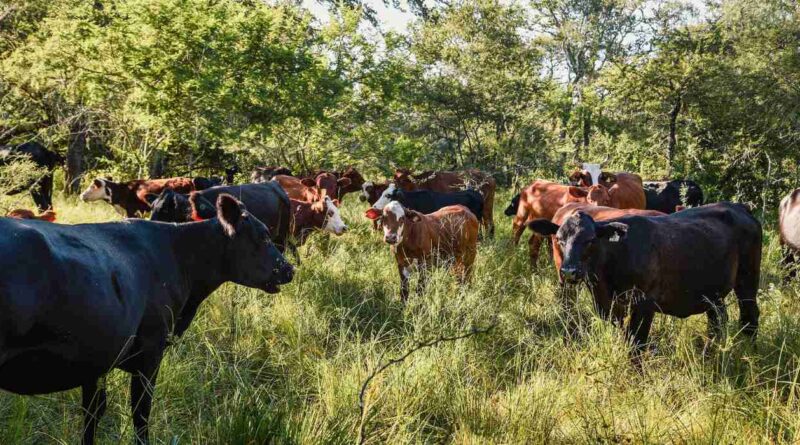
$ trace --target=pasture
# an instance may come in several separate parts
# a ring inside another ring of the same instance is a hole
[[[620,330],[595,316],[586,289],[581,290],[576,314],[565,314],[560,310],[557,280],[548,255],[541,255],[537,272],[530,273],[527,251],[528,230],[516,251],[510,244],[510,220],[502,214],[511,193],[503,190],[495,199],[496,238],[480,243],[473,282],[462,290],[444,269],[436,269],[424,294],[411,296],[405,308],[399,301],[399,279],[392,255],[363,213],[367,206],[351,195],[345,199],[342,214],[351,230],[339,238],[317,232],[300,250],[303,261],[293,282],[274,295],[228,283],[206,300],[190,329],[168,350],[161,368],[151,419],[151,438],[154,443],[248,444],[397,443],[796,443],[800,438],[800,298],[800,282],[782,284],[774,218],[765,224],[764,255],[759,303],[762,315],[759,336],[754,345],[739,336],[735,298],[727,297],[730,318],[725,339],[706,348],[706,316],[679,319],[657,315],[651,335],[652,346],[639,369],[632,365]],[[0,444],[72,443],[80,434],[82,419],[79,390],[27,398],[0,392]],[[111,444],[132,442],[127,375],[113,370],[105,380],[109,391],[108,410],[100,425],[97,442]],[[72,197],[55,197],[59,224],[119,220],[111,207],[103,203],[85,204]],[[428,341],[486,329],[490,331],[424,348],[375,376],[364,393],[363,414],[358,402],[362,385],[375,369]],[[578,331],[572,340],[565,337],[568,316],[577,317]]]

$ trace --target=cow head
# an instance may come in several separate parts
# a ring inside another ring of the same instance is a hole
[[[80,199],[85,202],[91,202],[101,200],[107,201],[108,203],[112,203],[111,190],[108,185],[111,181],[107,179],[96,178],[88,188],[80,195]]]
[[[339,174],[339,186],[342,194],[347,193],[355,192],[362,190],[362,186],[366,183],[363,177],[354,167],[349,167]],[[347,180],[349,181],[345,184],[342,180]]]
[[[359,198],[363,202],[367,202],[371,205],[376,203],[383,193],[388,187],[390,183],[374,183],[370,181],[366,181],[362,186],[362,192]]]
[[[402,243],[405,229],[407,224],[413,224],[420,221],[422,217],[420,213],[403,207],[398,201],[390,201],[383,209],[383,219],[384,240],[387,244],[394,245]]]
[[[291,282],[293,275],[293,268],[286,260],[271,241],[267,227],[259,220],[246,211],[243,205],[232,196],[227,194],[221,194],[218,198],[216,204],[216,212],[219,223],[228,240],[222,262],[225,266],[226,279],[238,284],[264,290],[270,293],[275,293],[279,291],[279,285]]]
[[[571,186],[580,187],[587,187],[591,185],[591,176],[586,172],[580,169],[577,169],[569,175],[568,179]]]
[[[401,192],[394,183],[390,183],[366,214],[367,217],[374,220],[378,218],[386,206],[392,201],[396,200]]]
[[[610,192],[608,188],[602,185],[593,185],[588,189],[588,193],[586,197],[586,201],[591,204],[601,206],[611,206],[611,197]]]
[[[626,224],[617,222],[596,222],[588,215],[580,211],[569,217],[560,227],[546,219],[538,219],[529,223],[528,227],[535,232],[544,236],[555,236],[563,256],[560,272],[564,279],[569,282],[577,282],[587,278],[588,264],[595,253],[599,243],[604,242],[618,242],[626,236],[628,227]]]
[[[411,170],[402,168],[398,168],[395,172],[393,180],[394,184],[401,189],[406,190],[412,190],[416,189],[416,185],[413,179]]]
[[[151,213],[150,220],[156,221],[182,223],[187,222],[192,220],[192,206],[188,197],[167,188],[163,190],[161,194],[157,196],[152,194],[146,196],[147,200],[151,207]],[[206,219],[211,218],[216,215],[216,210],[210,203],[211,213]]]
[[[512,197],[511,201],[508,207],[504,210],[504,214],[507,216],[512,216],[516,215],[519,205],[520,198],[520,194],[518,193]]]
[[[343,234],[347,230],[347,226],[343,221],[337,205],[338,201],[332,200],[323,190],[321,193],[320,199],[312,205],[312,211],[324,215],[324,218],[322,226],[323,230],[333,233],[338,236]]]

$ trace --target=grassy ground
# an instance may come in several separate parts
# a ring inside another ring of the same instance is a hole
[[[301,251],[304,261],[294,281],[275,296],[229,284],[208,298],[186,335],[165,356],[157,388],[151,424],[154,443],[250,444],[273,443],[356,443],[360,426],[359,393],[363,381],[377,367],[423,341],[497,323],[492,332],[420,350],[374,378],[365,393],[364,427],[366,443],[763,443],[795,443],[800,441],[800,352],[798,283],[783,287],[778,276],[778,246],[773,231],[766,231],[761,298],[761,334],[754,345],[739,339],[735,298],[728,298],[731,321],[726,339],[704,354],[705,316],[681,320],[657,315],[651,337],[657,349],[645,357],[641,372],[632,366],[620,332],[593,314],[586,291],[580,295],[578,339],[566,340],[564,315],[559,311],[555,274],[545,254],[536,273],[530,273],[525,248],[510,247],[510,221],[501,214],[508,196],[502,193],[496,206],[497,240],[481,243],[474,280],[468,288],[461,290],[443,269],[435,272],[425,294],[412,297],[406,308],[398,302],[399,279],[389,250],[361,216],[365,205],[348,196],[343,215],[353,230],[340,238],[316,234]],[[77,443],[81,429],[80,392],[76,391],[29,398],[0,393],[0,444]],[[108,376],[109,408],[100,428],[99,443],[132,442],[126,375],[116,370]],[[108,205],[59,198],[56,203],[60,223],[72,223],[120,219]]]

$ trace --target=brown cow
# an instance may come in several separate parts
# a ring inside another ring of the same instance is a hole
[[[527,224],[535,219],[552,219],[560,208],[570,202],[586,203],[589,192],[585,189],[542,180],[537,180],[520,192],[519,201],[516,212],[512,222],[513,240],[514,246],[518,244]],[[531,267],[535,267],[543,238],[535,233],[529,238],[529,251]]]
[[[315,230],[320,229],[330,232],[338,236],[342,234],[348,229],[341,217],[339,210],[332,200],[323,192],[319,200],[315,202],[311,203],[302,200],[290,199],[290,203],[292,211],[292,218],[291,231],[296,240],[298,246],[303,245],[308,236]]]
[[[583,169],[576,170],[569,176],[570,184],[575,186],[595,188],[602,187],[608,189],[608,196],[595,201],[602,205],[606,205],[610,207],[625,209],[625,208],[646,209],[646,198],[641,177],[637,174],[622,172],[617,173],[601,172],[599,164],[583,164]]]
[[[96,178],[89,187],[79,196],[85,202],[103,200],[114,206],[120,213],[128,217],[136,217],[138,213],[144,213],[150,211],[148,195],[158,195],[167,188],[179,193],[187,194],[195,190],[194,183],[191,178],[176,177],[172,178],[147,180],[141,179],[132,180],[125,183],[115,183],[109,178]]]
[[[646,216],[664,216],[667,214],[653,210],[629,209],[621,209],[596,205],[589,203],[572,202],[561,207],[555,214],[552,219],[553,223],[560,226],[568,218],[580,211],[590,216],[596,221],[604,221],[625,216],[633,215]],[[551,236],[551,239],[554,264],[559,275],[559,281],[563,283],[563,278],[560,274],[560,270],[563,256],[559,243],[555,236]]]
[[[28,219],[45,221],[50,222],[55,222],[56,218],[56,213],[52,210],[47,210],[37,216],[33,211],[25,209],[16,209],[9,212],[6,216],[10,218],[21,219]]]
[[[475,169],[466,170],[462,172],[450,171],[426,171],[417,175],[412,174],[409,169],[397,169],[394,176],[394,182],[401,190],[410,191],[421,189],[444,193],[471,188],[479,190],[483,198],[483,211],[481,223],[487,236],[491,238],[494,234],[493,211],[493,204],[496,185],[496,181],[490,175]]]
[[[401,285],[401,300],[406,303],[408,296],[408,281],[415,263],[420,271],[418,291],[424,286],[427,268],[431,266],[438,260],[453,261],[453,269],[462,284],[470,278],[477,250],[477,242],[479,227],[477,219],[467,208],[459,205],[445,207],[435,212],[426,215],[403,207],[400,203],[393,201],[383,208],[384,241],[392,246],[400,275]]]
[[[797,273],[797,267],[795,263],[800,259],[800,187],[781,200],[779,208],[779,222],[780,240],[784,250],[783,265],[789,269],[789,273],[788,278],[794,278]]]
[[[351,180],[348,178],[338,178],[336,174],[324,171],[318,173],[312,177],[309,177],[301,179],[302,184],[308,187],[315,187],[326,192],[328,196],[338,199],[342,195],[341,190],[351,185]]]
[[[277,175],[271,180],[278,183],[286,192],[289,198],[309,202],[309,203],[319,201],[321,194],[320,189],[315,186],[309,186],[303,183],[301,179],[292,176],[282,175]]]

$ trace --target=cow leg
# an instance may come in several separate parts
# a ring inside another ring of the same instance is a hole
[[[711,339],[722,338],[723,330],[728,321],[728,317],[727,308],[722,300],[717,300],[707,312],[706,312],[708,320],[708,334]]]
[[[513,220],[512,225],[513,245],[516,246],[519,244],[520,239],[526,228],[525,223],[525,219],[515,216]]]
[[[154,366],[147,366],[131,374],[130,400],[133,417],[133,422],[137,445],[145,445],[149,444],[149,427],[148,423],[152,404],[152,399],[157,377],[160,359],[159,357]]]
[[[649,302],[641,302],[633,306],[630,320],[626,335],[628,341],[632,341],[635,353],[640,352],[648,340],[650,330],[655,312]]]
[[[47,174],[40,179],[33,187],[31,190],[31,195],[34,202],[40,212],[48,210],[52,207],[52,174]]]
[[[783,256],[781,261],[782,267],[786,270],[787,274],[784,278],[784,282],[787,282],[793,279],[797,276],[798,267],[797,263],[798,259],[794,252],[790,247],[784,245],[782,246],[783,252]]]
[[[411,272],[410,265],[405,262],[398,262],[398,269],[400,277],[400,281],[401,285],[400,291],[401,301],[405,304],[407,301],[409,293],[409,279]]]
[[[107,399],[106,395],[106,391],[104,387],[98,387],[97,380],[95,380],[82,386],[82,407],[84,411],[84,426],[82,442],[83,445],[90,445],[94,444],[97,426],[101,418],[105,412]]]
[[[538,260],[540,248],[544,238],[536,234],[532,234],[529,240],[529,250],[530,266],[533,270],[536,268]]]
[[[741,280],[735,287],[735,292],[737,296],[740,313],[740,325],[745,335],[755,339],[758,330],[760,311],[757,302],[758,280],[754,283],[747,282],[743,283],[741,281],[750,281],[748,280]]]

